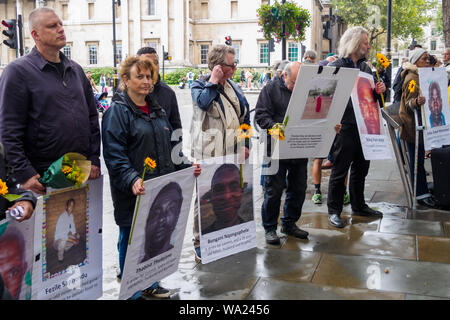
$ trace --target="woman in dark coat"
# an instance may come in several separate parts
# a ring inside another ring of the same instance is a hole
[[[180,152],[179,156],[183,158],[180,165],[174,165],[171,155],[174,146],[171,140],[172,129],[168,121],[165,111],[149,94],[157,80],[157,69],[151,61],[142,57],[128,57],[121,66],[121,75],[122,91],[114,96],[110,107],[105,113],[102,119],[102,134],[104,159],[109,172],[111,192],[113,203],[115,220],[120,229],[118,247],[119,253],[120,279],[123,271],[131,226],[137,196],[144,194],[145,190],[143,185],[142,176],[144,160],[149,157],[155,161],[157,165],[153,172],[147,170],[144,179],[145,180],[171,173],[177,170],[183,169],[192,165]],[[168,298],[171,294],[168,290],[161,287],[155,282],[151,287],[142,292],[142,297]],[[198,165],[193,175],[200,175],[200,169]]]

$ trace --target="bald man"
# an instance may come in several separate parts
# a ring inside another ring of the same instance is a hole
[[[52,8],[41,7],[32,11],[29,17],[30,33],[36,45],[29,54],[13,61],[4,70],[0,79],[0,140],[4,144],[7,162],[12,168],[12,182],[20,185],[22,189],[30,190],[38,194],[45,194],[46,188],[38,180],[52,163],[68,152],[77,152],[84,155],[92,163],[90,178],[95,179],[100,176],[100,134],[97,108],[91,86],[81,66],[69,59],[60,51],[66,44],[66,38],[61,20]]]
[[[286,197],[284,207],[284,213],[281,219],[281,232],[289,236],[302,239],[306,239],[309,233],[296,227],[296,223],[300,217],[302,208],[304,202],[307,183],[307,165],[308,159],[290,159],[279,161],[279,169],[277,173],[273,175],[263,175],[263,181],[265,189],[261,213],[265,235],[266,243],[271,244],[280,244],[280,239],[276,233],[282,193],[286,183]],[[255,120],[262,129],[269,130],[277,123],[282,123],[293,91],[301,64],[298,62],[292,62],[287,64],[280,78],[275,78],[264,87],[259,96],[256,106]],[[270,155],[271,153],[270,136],[267,143]]]

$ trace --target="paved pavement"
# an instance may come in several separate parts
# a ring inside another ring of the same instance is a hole
[[[260,213],[263,193],[259,183],[260,167],[254,167],[254,204],[257,233],[257,248],[204,265],[195,263],[191,239],[193,220],[192,211],[188,221],[179,269],[176,273],[162,280],[161,284],[174,292],[172,299],[217,300],[250,300],[269,299],[273,300],[310,299],[380,299],[399,300],[422,299],[450,299],[450,211],[428,210],[420,207],[415,211],[408,210],[398,170],[394,161],[372,161],[365,187],[365,197],[369,205],[382,211],[385,215],[380,219],[352,216],[348,205],[342,213],[347,225],[344,229],[335,229],[328,224],[326,203],[328,182],[330,170],[323,170],[322,189],[325,204],[315,205],[310,201],[314,188],[311,176],[312,160],[308,165],[309,179],[306,199],[298,225],[310,233],[309,240],[300,240],[283,236],[280,246],[272,246],[265,243]],[[105,177],[104,202],[103,250],[104,292],[102,300],[118,299],[120,285],[115,281],[118,267],[117,241],[118,229],[114,222],[107,172],[103,165]],[[184,129],[189,129],[192,105],[189,90],[176,89]],[[252,109],[256,105],[257,94],[247,94]],[[184,132],[184,151],[188,150],[188,133]],[[430,165],[427,159],[426,166],[431,173]]]

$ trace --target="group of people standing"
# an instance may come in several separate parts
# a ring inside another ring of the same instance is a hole
[[[232,79],[237,67],[235,49],[226,45],[214,45],[208,55],[209,75],[195,81],[188,75],[193,103],[193,116],[190,129],[193,164],[176,147],[182,140],[182,126],[175,92],[159,78],[159,57],[153,48],[145,47],[122,63],[120,71],[121,88],[112,98],[111,104],[103,116],[100,130],[98,114],[90,81],[79,64],[69,59],[60,50],[67,44],[62,22],[53,9],[43,7],[32,11],[29,18],[30,31],[36,45],[29,54],[16,60],[6,67],[0,79],[0,145],[7,161],[0,157],[0,178],[25,196],[13,205],[0,198],[0,219],[7,207],[21,205],[25,208],[24,220],[30,218],[37,200],[30,191],[38,195],[46,194],[46,188],[38,180],[52,163],[68,152],[82,153],[92,164],[89,179],[100,178],[100,147],[102,142],[104,159],[109,173],[115,220],[119,228],[118,250],[119,254],[120,280],[125,260],[136,198],[146,192],[143,181],[192,166],[196,177],[202,173],[197,161],[236,153],[242,160],[250,156],[250,144],[238,144],[236,133],[242,124],[250,125],[250,107],[241,89]],[[343,208],[346,176],[350,169],[349,183],[350,201],[353,214],[380,217],[382,213],[368,207],[364,199],[364,184],[370,164],[363,155],[352,104],[349,100],[336,137],[333,155],[334,163],[330,177],[327,206],[331,225],[340,228],[345,226],[340,216]],[[277,173],[263,171],[264,199],[261,210],[266,243],[277,244],[281,241],[276,232],[283,190],[287,189],[280,232],[296,238],[307,239],[309,234],[296,225],[301,215],[307,184],[307,159],[279,160]],[[302,63],[286,61],[279,72],[263,87],[256,105],[255,122],[267,131],[283,121]],[[330,66],[353,68],[372,74],[366,63],[369,51],[368,31],[359,26],[347,30],[340,40],[339,58],[329,63]],[[147,289],[137,293],[135,297],[168,298],[171,292],[155,283]],[[199,204],[195,202],[193,239],[196,258],[201,260],[198,219]],[[142,176],[143,164],[146,156],[156,161],[156,168]],[[422,97],[405,95],[404,106],[417,106],[423,103]],[[386,87],[381,81],[376,83],[375,94],[380,95],[386,91]],[[409,140],[407,126],[401,136]],[[421,53],[414,62],[426,61]],[[270,155],[271,142],[269,136],[267,147]],[[6,177],[6,166],[12,169]]]

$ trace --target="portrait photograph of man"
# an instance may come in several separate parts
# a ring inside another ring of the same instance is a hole
[[[209,182],[208,187],[204,192],[200,191],[201,234],[205,234],[220,230],[247,222],[253,220],[252,189],[252,180],[248,177],[248,173],[251,173],[251,166],[243,165],[244,177],[243,189],[240,180],[240,170],[238,166],[234,164],[222,164],[215,169],[212,176],[203,180],[202,189],[206,189],[205,182]],[[204,169],[201,178],[207,177],[206,169]]]
[[[4,285],[10,297],[15,300],[22,299],[29,299],[31,294],[31,287],[27,288],[26,279],[26,273],[31,271],[32,265],[32,260],[33,256],[32,252],[27,252],[27,247],[24,234],[18,228],[9,225],[6,229],[0,236],[0,274]],[[33,247],[31,243],[29,246]]]
[[[443,105],[443,101],[441,93],[441,88],[437,82],[432,82],[429,86],[429,92],[428,107],[430,114],[428,119],[431,127],[432,128],[441,126],[446,125],[446,120],[442,109]]]
[[[379,106],[378,102],[375,97],[374,92],[375,85],[372,79],[360,76],[356,83],[356,90],[357,96],[356,103],[354,103],[354,108],[358,108],[355,111],[356,120],[357,120],[359,129],[361,134],[377,135],[381,135],[381,123]]]
[[[171,240],[173,232],[175,231],[179,218],[183,201],[183,197],[182,190],[179,184],[175,182],[170,182],[162,188],[156,196],[151,206],[146,219],[143,248],[143,253],[139,263],[142,263],[167,251],[175,247]]]
[[[45,232],[46,246],[45,256],[46,260],[45,273],[52,275],[62,271],[73,265],[79,265],[84,262],[87,257],[87,251],[86,247],[87,239],[87,187],[50,195],[46,202],[46,211],[45,218],[46,228]]]

